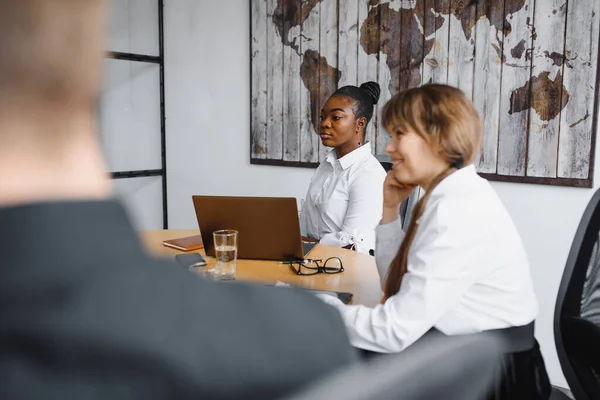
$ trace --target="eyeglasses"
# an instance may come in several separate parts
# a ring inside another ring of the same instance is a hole
[[[323,260],[317,260],[309,259],[294,261],[285,261],[284,264],[289,264],[291,269],[298,275],[315,275],[319,273],[334,274],[344,272],[343,264],[340,258],[336,257],[330,257],[323,262]]]

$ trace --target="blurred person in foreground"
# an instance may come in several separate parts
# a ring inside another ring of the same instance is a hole
[[[0,262],[2,274],[0,289],[0,398],[116,399],[121,398],[273,398],[290,393],[310,381],[357,359],[338,313],[314,297],[290,290],[203,281],[170,262],[146,255],[122,206],[110,198],[110,184],[96,134],[95,110],[104,55],[106,0],[0,0]]]

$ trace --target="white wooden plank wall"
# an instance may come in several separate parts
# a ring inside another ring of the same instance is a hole
[[[337,41],[338,37],[338,31],[337,0],[322,0],[320,3],[321,10],[320,17],[320,52],[321,57],[325,57],[327,65],[319,65],[319,74],[329,70],[328,66],[336,68],[338,67]],[[321,84],[320,102],[319,111],[323,108],[330,95],[335,91],[335,88],[329,88],[328,85]],[[319,139],[319,160],[323,161],[325,157],[331,150],[331,148],[325,147]]]
[[[252,140],[251,149],[251,154],[252,158],[261,159],[265,159],[267,155],[266,147],[267,121],[267,10],[267,5],[265,1],[253,1],[251,4],[251,25],[252,32],[251,47],[252,79],[251,108],[252,117],[251,126],[251,136]]]
[[[475,32],[473,29],[470,36],[466,37],[461,21],[453,13],[449,15],[450,32],[449,36],[448,67],[448,84],[459,88],[472,100],[474,73],[475,40]],[[460,5],[464,6],[465,2],[461,0],[451,0],[450,5],[451,8],[458,8],[461,18],[468,21],[468,23],[474,24],[475,20],[476,7],[472,6],[462,9]]]
[[[483,7],[482,11],[488,18],[479,19],[475,27],[475,44],[476,50],[475,55],[473,100],[483,124],[484,134],[478,160],[478,171],[491,174],[496,172],[500,105],[500,86],[502,71],[502,65],[501,54],[495,49],[502,49],[503,43],[503,32],[497,29],[494,21],[502,22],[504,18],[503,3],[499,6],[493,6],[488,2],[479,2],[476,7]]]
[[[358,86],[358,69],[359,33],[358,16],[359,4],[359,0],[345,0],[339,2],[339,29],[338,62],[341,73],[341,77],[339,83],[339,87],[350,85]]]
[[[546,107],[537,106],[538,110],[531,109],[528,133],[527,160],[527,176],[544,177],[556,177],[558,152],[558,144],[560,124],[560,116],[547,120],[555,113],[551,108],[559,109],[561,104],[563,63],[556,64],[549,54],[564,55],[564,40],[567,0],[537,0],[535,7],[534,23],[537,34],[534,38],[533,47],[533,54],[532,77],[539,77],[545,72],[549,71],[548,80],[546,86],[533,85],[532,89],[534,92],[532,96],[538,104],[541,102],[546,103]],[[557,84],[549,84],[552,80]]]
[[[571,67],[565,66],[563,82],[571,94],[569,101],[563,111],[560,130],[558,162],[558,177],[586,179],[589,174],[591,142],[591,137],[593,133],[594,104],[595,94],[598,89],[596,80],[598,64],[598,42],[600,26],[600,2],[596,0],[570,0],[568,3],[566,29],[566,46],[567,54]]]
[[[281,160],[283,152],[283,145],[282,141],[283,137],[283,44],[272,20],[273,14],[277,5],[277,0],[267,0],[267,13],[268,17],[267,30],[267,69],[268,73],[267,96],[267,146],[268,158]]]
[[[379,65],[378,55],[372,54],[367,54],[359,43],[358,58],[358,68],[357,66],[358,74],[357,85],[370,81],[378,82]],[[375,107],[372,119],[367,126],[365,137],[366,137],[366,141],[371,143],[373,151],[376,151],[375,146],[376,148],[376,128],[378,120],[378,114],[381,103],[380,101]],[[365,19],[366,19],[369,12],[369,0],[358,0],[358,8],[359,36],[360,34],[360,26]]]
[[[381,97],[366,132],[366,140],[372,143],[374,153],[383,153],[389,136],[380,123],[382,107],[397,91],[428,82],[445,83],[458,87],[473,100],[484,125],[484,138],[475,162],[479,172],[508,176],[520,181],[550,183],[555,178],[568,178],[563,184],[582,184],[580,180],[589,179],[595,103],[597,98],[598,52],[600,29],[600,0],[524,0],[524,4],[512,0],[482,1],[466,8],[464,0],[388,0],[375,3],[370,0],[322,0],[311,8],[306,2],[302,11],[311,13],[300,17],[301,26],[289,21],[282,31],[289,33],[287,39],[298,44],[297,50],[284,44],[271,20],[278,0],[251,1],[252,59],[252,158],[317,164],[331,150],[323,147],[311,119],[311,105],[318,112],[335,89],[331,84],[333,77],[325,74],[336,68],[340,71],[338,87],[376,81],[381,85]],[[320,89],[314,105],[301,76],[301,65],[308,49],[323,57],[317,63],[314,86]],[[374,37],[366,38],[361,31],[368,17],[375,30]],[[414,69],[423,52],[427,52],[421,65]],[[365,51],[368,42],[370,54]]]
[[[527,85],[531,76],[531,61],[528,55],[531,51],[532,45],[532,33],[530,26],[533,20],[534,0],[526,0],[524,8],[518,13],[506,15],[505,18],[513,29],[504,39],[503,56],[512,68],[502,68],[500,118],[500,122],[498,146],[498,158],[497,173],[502,175],[525,176],[526,134],[528,126],[528,120],[529,110],[510,113],[511,105],[515,110],[520,105],[515,102],[518,98],[511,94],[516,90]],[[518,48],[523,45],[525,49],[521,58],[512,57],[511,49]],[[521,102],[528,101],[521,98]]]
[[[302,81],[300,74],[300,68],[301,58],[299,53],[291,46],[284,46],[283,51],[283,152],[283,157],[284,161],[300,161],[300,103],[300,92]],[[285,26],[284,33],[293,30],[289,35],[296,37],[300,37],[301,26],[292,29],[290,21],[284,21]]]
[[[424,48],[423,29],[422,21],[424,16],[422,7],[419,9],[401,9],[401,15],[400,56],[400,65],[399,82],[398,87],[399,91],[412,87],[421,85],[422,65],[414,69],[414,65],[419,59],[423,59]],[[417,38],[412,36],[417,34]]]
[[[301,118],[300,125],[300,158],[302,162],[306,162],[315,163],[319,161],[319,145],[320,139],[317,135],[311,117],[311,110],[310,93],[303,83],[300,87],[300,112]],[[320,6],[316,5],[311,11],[304,23],[302,27],[302,32],[300,40],[300,49],[302,55],[308,50],[312,50],[319,51],[319,46]]]
[[[399,38],[395,39],[392,33],[395,30],[400,33],[400,24],[401,22],[399,13],[392,8],[389,4],[384,4],[379,7],[380,13],[379,17],[380,21],[379,54],[378,77],[377,82],[379,83],[381,92],[379,100],[376,108],[377,118],[373,118],[373,123],[376,133],[374,152],[376,154],[382,154],[389,139],[389,135],[385,129],[381,122],[381,112],[384,106],[391,97],[390,82],[392,87],[398,83],[392,82],[392,75],[388,63],[388,58],[393,58],[394,53],[399,53],[400,49]]]
[[[432,49],[429,55],[425,57],[423,73],[423,83],[429,82],[446,84],[448,79],[448,59],[450,24],[450,15],[441,15],[441,18],[435,18],[435,14],[426,12],[425,17],[425,23],[430,26],[435,24],[436,28],[433,37],[435,41]],[[441,2],[444,0],[426,0],[428,9],[431,9],[433,5]]]

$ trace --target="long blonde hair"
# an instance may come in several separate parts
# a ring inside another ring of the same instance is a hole
[[[471,163],[475,157],[481,142],[483,128],[476,110],[471,102],[461,90],[450,86],[437,84],[429,84],[400,92],[385,104],[382,111],[382,124],[390,133],[399,130],[416,132],[449,164],[449,168],[435,178],[424,196],[415,206],[408,229],[398,251],[389,268],[384,287],[384,301],[399,292],[402,279],[407,270],[408,253],[418,226],[416,222],[423,214],[428,198],[435,187],[458,168]]]

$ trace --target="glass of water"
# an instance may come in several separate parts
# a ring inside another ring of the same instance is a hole
[[[226,280],[231,279],[235,279],[236,271],[237,247],[237,236],[238,232],[234,230],[218,230],[213,233],[216,261],[217,261],[216,268],[217,279]]]

